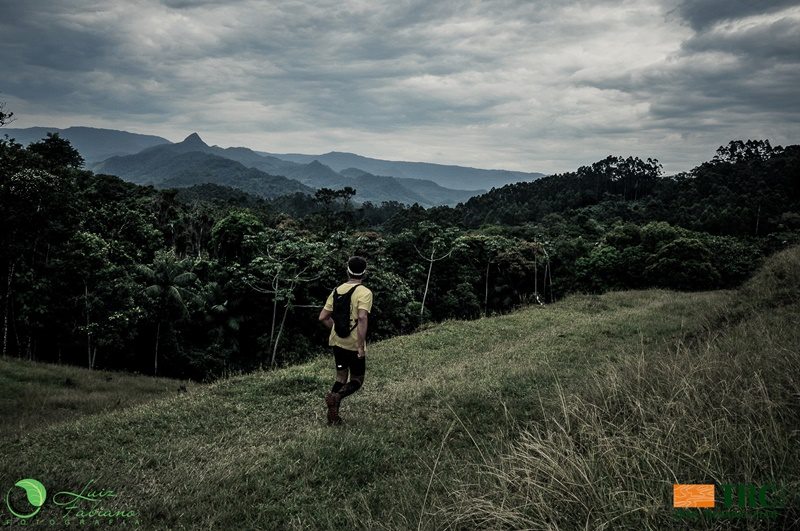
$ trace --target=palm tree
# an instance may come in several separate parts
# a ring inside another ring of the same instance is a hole
[[[162,324],[169,326],[173,319],[178,319],[188,316],[186,301],[194,295],[193,288],[197,278],[195,274],[190,271],[191,265],[190,261],[183,259],[178,259],[173,251],[162,251],[157,253],[152,266],[139,266],[140,273],[145,277],[147,285],[143,293],[151,300],[156,323],[156,331],[154,351],[154,375],[157,375],[159,346]]]

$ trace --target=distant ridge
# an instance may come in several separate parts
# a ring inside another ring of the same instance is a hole
[[[181,188],[204,184],[213,184],[236,188],[257,196],[267,198],[298,192],[310,194],[314,190],[295,180],[280,176],[271,175],[256,168],[248,167],[237,161],[212,153],[213,149],[204,142],[197,133],[192,133],[181,143],[158,145],[144,150],[136,154],[112,157],[93,166],[93,170],[99,173],[108,173],[138,184],[149,184],[159,188]]]
[[[426,207],[444,204],[454,205],[475,195],[474,191],[458,190],[442,187],[433,181],[380,176],[358,169],[351,169],[350,174],[343,174],[314,159],[306,163],[296,163],[261,154],[244,147],[225,148],[207,145],[196,131],[187,136],[182,142],[155,146],[125,157],[113,157],[91,167],[96,171],[113,174],[140,184],[152,184],[159,187],[183,187],[204,184],[214,184],[234,187],[264,197],[296,192],[313,193],[315,189],[351,187],[356,189],[355,201],[362,203],[368,201],[377,204],[386,201],[396,201],[410,205],[416,203]],[[247,175],[254,177],[258,171],[264,184],[269,176],[272,186],[263,190],[253,178],[240,180],[243,168],[253,171]]]
[[[181,142],[173,143],[161,137],[117,130],[85,127],[71,127],[64,129],[49,127],[32,127],[23,129],[1,129],[0,135],[7,135],[26,145],[43,138],[49,132],[57,132],[72,143],[86,159],[86,168],[101,172],[115,173],[128,180],[160,186],[174,185],[187,186],[205,183],[236,187],[225,173],[224,167],[234,175],[240,175],[242,169],[214,160],[208,171],[199,161],[212,162],[197,155],[173,159],[178,154],[201,153],[237,162],[246,169],[255,169],[270,177],[286,177],[282,185],[251,189],[249,180],[247,191],[261,196],[274,194],[283,188],[310,193],[321,187],[336,188],[351,185],[357,189],[356,201],[379,203],[385,201],[397,201],[407,204],[417,203],[423,206],[454,205],[490,189],[522,181],[531,181],[543,177],[542,173],[477,168],[421,162],[382,160],[345,152],[331,152],[320,155],[294,154],[273,154],[255,151],[244,147],[228,147],[210,146],[194,131]],[[139,154],[147,156],[129,159],[125,157]]]
[[[375,175],[387,175],[404,178],[426,179],[446,188],[479,191],[517,182],[535,180],[544,176],[544,174],[535,172],[524,172],[496,169],[483,169],[453,165],[446,165],[423,162],[394,161],[371,158],[351,153],[335,151],[320,155],[262,153],[280,159],[297,163],[307,163],[316,160],[338,172],[350,168],[357,168]]]
[[[48,132],[57,133],[63,138],[67,139],[83,156],[88,166],[111,157],[137,153],[144,149],[158,145],[171,143],[167,139],[157,136],[140,134],[117,130],[75,126],[64,129],[52,127],[33,127],[21,129],[0,128],[0,136],[7,135],[23,145],[27,145],[46,137]]]
[[[186,150],[194,148],[237,161],[248,167],[253,167],[272,175],[283,175],[289,177],[298,165],[307,165],[315,161],[338,173],[354,167],[372,175],[427,180],[449,190],[480,192],[512,183],[535,180],[545,175],[537,172],[526,172],[497,169],[484,169],[464,166],[408,161],[383,160],[346,152],[333,151],[318,155],[294,153],[277,154],[252,150],[244,147],[222,148],[205,144],[197,133],[193,133],[181,142]],[[172,142],[159,136],[138,134],[119,130],[76,126],[63,129],[52,127],[35,127],[20,129],[2,128],[0,136],[7,135],[26,145],[42,138],[49,132],[57,132],[69,140],[83,156],[90,167],[111,157],[134,154],[145,149]],[[446,203],[454,204],[453,199],[445,199]]]

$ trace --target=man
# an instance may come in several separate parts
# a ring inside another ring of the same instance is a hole
[[[328,424],[340,424],[339,408],[341,400],[357,391],[363,384],[365,373],[366,339],[368,324],[368,316],[372,307],[373,293],[361,283],[366,273],[367,264],[364,258],[355,255],[347,261],[348,281],[337,287],[329,296],[318,318],[330,329],[329,344],[333,349],[336,367],[335,381],[331,390],[325,397]]]

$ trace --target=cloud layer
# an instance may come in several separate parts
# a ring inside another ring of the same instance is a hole
[[[318,152],[345,150],[383,158],[428,161],[546,172],[569,170],[611,154],[659,157],[669,171],[685,170],[712,156],[716,147],[734,138],[768,138],[776,144],[800,142],[800,9],[795,2],[746,2],[742,0],[589,2],[539,1],[415,1],[327,0],[305,1],[77,0],[60,2],[0,0],[0,64],[4,65],[0,96],[19,118],[15,125],[96,125],[157,134],[176,140],[193,131],[222,146],[239,145],[275,152]]]

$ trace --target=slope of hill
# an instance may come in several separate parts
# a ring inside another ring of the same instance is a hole
[[[280,176],[271,175],[257,169],[247,167],[239,162],[206,152],[202,147],[207,145],[194,133],[180,143],[157,146],[144,150],[137,154],[110,158],[94,166],[94,172],[111,174],[138,184],[151,184],[160,188],[175,187],[186,187],[199,184],[214,184],[234,187],[261,197],[271,197],[298,192],[313,193],[312,189],[295,180]]]
[[[550,529],[797,529],[800,521],[800,388],[800,245],[773,255],[741,289],[704,316],[707,322],[700,331],[687,330],[689,336],[657,350],[643,346],[640,354],[603,367],[578,392],[557,392],[558,407],[539,422],[530,424],[518,435],[499,439],[503,454],[488,467],[470,466],[454,486],[449,525],[455,528],[536,528],[540,522],[548,522]],[[673,509],[673,484],[713,484],[713,509]]]
[[[339,182],[349,182],[349,179],[336,172],[332,169],[316,160],[314,160],[306,164],[298,164],[289,170],[288,175],[289,176],[310,185],[318,188],[323,186],[332,187],[338,186]]]
[[[7,135],[23,145],[40,140],[45,137],[48,132],[57,133],[63,138],[67,139],[83,156],[88,166],[111,157],[133,154],[150,147],[163,144],[170,144],[169,140],[158,136],[138,134],[117,130],[86,127],[71,127],[64,129],[45,127],[30,127],[32,128],[19,129],[3,128],[0,134]]]
[[[431,206],[435,204],[428,198],[414,192],[406,187],[397,178],[374,176],[365,172],[347,175],[341,174],[315,160],[291,174],[305,184],[319,188],[323,187],[336,189],[349,186],[357,190],[356,199],[360,202],[370,201],[376,203],[393,200],[407,204],[417,203],[424,206]]]
[[[191,382],[166,378],[146,378],[124,373],[85,369],[74,366],[32,362],[3,357],[0,361],[0,417],[4,420],[0,426],[0,438],[19,436],[33,430],[88,415],[116,410],[153,399],[174,395],[182,385],[190,392],[198,385]]]
[[[322,395],[332,382],[331,360],[326,358],[281,370],[231,378],[184,395],[31,431],[15,441],[0,441],[0,478],[9,485],[20,478],[36,478],[52,490],[76,489],[93,479],[96,487],[118,492],[108,508],[130,507],[145,528],[233,528],[495,528],[536,527],[536,522],[564,528],[636,527],[659,528],[675,526],[670,500],[673,482],[778,483],[797,490],[798,446],[797,372],[800,368],[800,302],[800,250],[795,248],[772,259],[744,292],[677,293],[661,291],[612,292],[601,296],[574,296],[547,307],[533,307],[500,317],[467,322],[446,322],[411,336],[399,337],[371,345],[365,388],[344,402],[342,427],[325,427]],[[46,503],[39,518],[59,518],[62,509]],[[779,517],[797,515],[794,505]]]
[[[314,188],[341,188],[347,186],[353,187],[357,192],[355,199],[359,202],[369,201],[376,204],[386,201],[396,201],[410,205],[416,203],[426,207],[441,205],[455,205],[479,193],[475,191],[459,190],[442,187],[430,180],[402,178],[375,175],[357,168],[349,168],[338,172],[316,160],[313,160],[307,164],[299,165],[289,170],[286,175]]]
[[[297,163],[306,163],[316,160],[338,171],[350,168],[357,168],[376,175],[388,175],[400,178],[409,178],[430,180],[443,187],[462,190],[484,190],[522,181],[532,181],[545,175],[540,173],[490,169],[482,169],[452,165],[446,165],[422,162],[391,161],[371,158],[351,153],[330,152],[320,155],[263,153],[277,158]]]
[[[374,202],[385,199],[377,199],[378,194],[371,189],[377,186],[378,190],[391,189],[391,187],[402,187],[409,199],[420,198],[416,200],[403,201],[409,203],[417,202],[421,205],[425,206],[448,205],[453,206],[485,191],[483,190],[461,190],[442,187],[431,180],[407,178],[400,178],[388,176],[378,176],[357,168],[346,168],[339,173],[354,180],[356,184],[350,186],[355,186],[359,191],[363,189],[365,196],[374,195],[376,199],[368,199]]]
[[[247,148],[241,147],[222,148],[218,146],[211,146],[205,143],[199,135],[195,132],[186,137],[182,142],[161,147],[164,152],[178,153],[197,152],[205,153],[236,161],[249,168],[254,168],[270,174],[292,178],[290,173],[301,165],[272,157],[261,155]]]
[[[542,221],[549,214],[563,215],[574,209],[598,207],[609,209],[618,220],[651,219],[718,234],[757,235],[800,228],[800,145],[770,146],[768,141],[747,141],[763,150],[757,153],[739,152],[741,141],[731,141],[728,145],[720,147],[712,160],[701,164],[689,172],[663,177],[657,162],[612,156],[574,171],[545,177],[532,182],[511,184],[470,199],[459,208],[464,224],[474,227],[494,223],[517,225]]]

